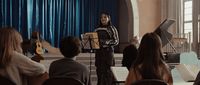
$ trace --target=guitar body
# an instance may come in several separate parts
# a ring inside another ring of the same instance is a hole
[[[36,41],[36,54],[44,54],[44,52],[42,48],[42,43],[41,45],[40,41]]]
[[[44,54],[44,49],[43,51],[42,45],[39,39],[40,39],[39,34],[39,32],[33,32],[32,35],[32,37],[31,37],[34,41],[34,46],[35,44],[34,48],[35,46],[34,50],[35,54],[31,59],[37,62],[40,62],[40,60],[44,60],[44,57],[40,55],[43,54]]]
[[[36,41],[35,44],[36,48],[35,49],[35,54],[31,59],[37,62],[40,62],[40,60],[44,60],[44,58],[40,55],[43,54],[44,54],[44,52],[42,48],[42,44],[38,41]]]

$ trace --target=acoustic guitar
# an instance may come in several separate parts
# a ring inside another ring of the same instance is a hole
[[[41,42],[38,40],[37,39],[35,46],[36,44],[36,51],[35,49],[36,53],[37,54],[41,54],[39,55],[43,54],[44,54],[44,53]]]
[[[33,58],[32,56],[32,60],[37,61],[35,62],[40,62],[40,60],[44,60],[44,58],[40,55],[44,54],[44,49],[43,51],[42,45],[39,39],[39,33],[37,32],[32,34],[36,34],[37,40],[35,42],[35,54]]]

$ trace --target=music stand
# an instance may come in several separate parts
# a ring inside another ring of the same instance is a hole
[[[91,67],[92,61],[91,56],[93,51],[94,53],[94,50],[100,49],[99,43],[98,36],[97,32],[87,32],[89,33],[81,34],[82,44],[82,48],[88,50],[89,50],[90,56],[90,63],[89,67],[90,71],[89,75],[91,78]]]

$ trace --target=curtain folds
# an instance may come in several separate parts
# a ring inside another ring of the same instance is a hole
[[[62,37],[67,36],[75,36],[79,37],[82,33],[89,32],[94,30],[99,21],[98,22],[99,15],[101,11],[108,11],[111,15],[113,24],[118,27],[118,0],[0,0],[0,27],[9,26],[15,27],[22,35],[24,39],[30,39],[31,33],[34,31],[39,31],[42,37],[49,42],[54,46],[59,46],[59,42]]]

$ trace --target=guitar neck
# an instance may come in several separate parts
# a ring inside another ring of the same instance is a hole
[[[39,31],[38,33],[37,31],[37,40],[40,41]]]

